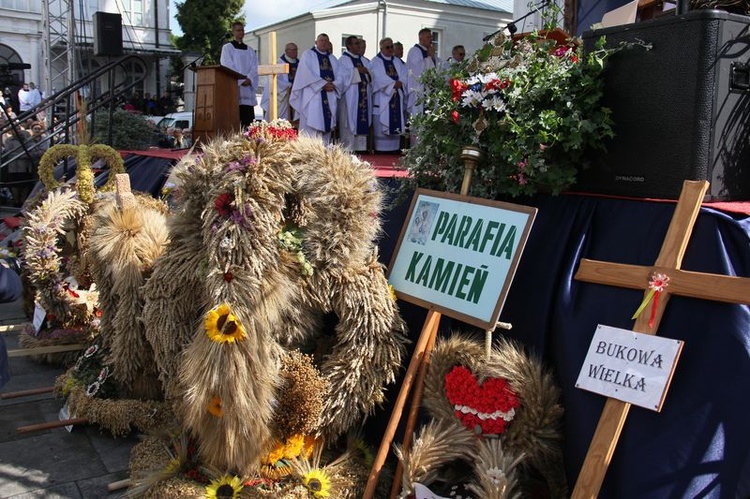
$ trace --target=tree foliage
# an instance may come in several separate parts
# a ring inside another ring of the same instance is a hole
[[[112,115],[113,128],[112,143],[109,143],[109,129],[110,117],[108,111],[100,111],[96,112],[94,120],[93,138],[95,143],[109,145],[118,150],[142,150],[147,149],[158,141],[158,134],[156,128],[150,124],[147,120],[138,114],[118,109]]]
[[[231,23],[236,19],[243,20],[238,16],[244,4],[244,0],[185,0],[176,2],[176,19],[183,32],[183,36],[177,38],[176,43],[178,48],[184,51],[191,51],[206,55],[201,64],[216,64],[219,60],[222,45],[227,41],[224,35],[231,31]]]

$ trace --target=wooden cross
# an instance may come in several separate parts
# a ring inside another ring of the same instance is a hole
[[[279,74],[287,74],[289,71],[289,64],[276,64],[276,32],[274,31],[269,34],[269,45],[270,49],[269,58],[269,64],[258,66],[258,76],[271,75],[271,89],[269,103],[269,116],[268,122],[277,119],[278,115],[277,90],[277,79]]]
[[[123,211],[135,208],[136,204],[135,198],[131,190],[129,174],[125,173],[120,174],[116,174],[115,180],[116,190],[116,201],[119,209]]]
[[[660,252],[653,267],[620,264],[582,259],[574,279],[589,282],[646,290],[644,297],[649,294],[649,279],[655,273],[666,274],[670,279],[655,307],[655,314],[651,327],[649,311],[642,312],[636,320],[633,331],[652,335],[656,333],[664,310],[671,294],[731,303],[750,304],[750,278],[745,278],[687,271],[680,270],[684,254],[705,193],[708,187],[708,181],[685,181],[682,191]],[[631,404],[610,398],[605,405],[573,492],[572,498],[576,499],[597,497],[629,411]]]

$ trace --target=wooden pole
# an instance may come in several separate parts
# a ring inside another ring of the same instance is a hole
[[[424,384],[431,354],[435,344],[441,314],[430,309],[419,338],[395,407],[391,415],[388,427],[382,441],[367,483],[364,499],[371,499],[374,495],[381,470],[386,458],[402,413],[404,404],[412,384],[411,378],[418,369],[415,389],[412,399],[402,444],[404,451],[409,450],[423,394]],[[477,162],[482,156],[482,151],[477,148],[469,146],[463,149],[461,157],[465,164],[465,171],[460,194],[464,196],[468,194]],[[400,461],[397,465],[391,490],[391,497],[397,497],[403,471],[403,467]],[[392,428],[392,432],[387,431]],[[407,377],[409,381],[407,386]]]
[[[9,358],[33,355],[40,355],[73,351],[82,350],[86,348],[86,345],[82,344],[65,344],[63,345],[56,345],[40,347],[9,350],[7,353]]]
[[[10,392],[0,394],[0,399],[7,399],[18,398],[35,395],[42,394],[50,393],[54,392],[54,385],[49,387],[23,390],[20,391]]]
[[[20,323],[22,324],[2,325],[0,327],[0,333],[10,333],[17,332],[25,330],[26,326],[31,324],[29,323]]]
[[[112,492],[118,490],[129,487],[132,481],[128,478],[129,479],[125,479],[110,483],[107,486],[108,491]]]
[[[270,121],[276,120],[278,117],[278,103],[277,98],[278,94],[277,81],[278,76],[274,73],[271,77],[271,87],[269,107]],[[277,54],[276,46],[277,40],[275,30],[269,33],[270,59],[268,64],[276,64]]]
[[[430,357],[436,341],[437,333],[437,326],[434,331],[429,335],[419,368],[416,384],[415,385],[402,443],[402,447],[405,451],[411,447],[413,433],[414,432],[424,390],[424,382],[430,363]],[[391,489],[391,498],[397,497],[400,487],[401,478],[403,473],[403,465],[399,460]]]
[[[403,381],[377,454],[374,460],[373,467],[369,475],[363,499],[373,499],[381,471],[397,429],[405,403],[420,366],[425,356],[430,338],[437,333],[441,314],[434,310],[429,310],[424,325],[417,342],[409,365]]]
[[[36,424],[19,427],[17,429],[17,433],[27,433],[31,432],[57,428],[72,425],[83,424],[87,424],[88,420],[85,418],[73,418],[69,419]]]

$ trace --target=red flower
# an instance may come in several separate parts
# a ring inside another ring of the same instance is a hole
[[[463,366],[456,366],[444,377],[446,396],[454,409],[454,413],[464,426],[473,431],[478,427],[483,434],[499,434],[504,432],[508,423],[515,417],[515,408],[520,407],[520,401],[505,380],[501,378],[488,378],[481,386],[469,369]]]
[[[451,116],[452,116],[452,120],[454,124],[458,124],[460,120],[460,116],[458,111],[457,110],[453,110]]]
[[[214,206],[219,215],[224,218],[229,217],[232,211],[232,207],[231,206],[235,199],[233,193],[224,193],[219,196],[215,199]]]
[[[561,46],[554,50],[553,55],[557,57],[562,57],[569,56],[569,57],[573,63],[577,63],[579,59],[576,54],[574,47],[570,46]]]
[[[452,99],[455,103],[459,100],[462,94],[468,87],[466,84],[455,78],[451,78],[449,82],[452,92]]]

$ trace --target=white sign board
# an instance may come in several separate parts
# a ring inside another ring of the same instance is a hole
[[[45,310],[39,302],[35,302],[35,306],[32,323],[35,331],[35,336],[38,336],[39,332],[40,332],[45,320],[47,314]]]
[[[65,421],[71,418],[69,410],[68,401],[66,400],[65,404],[61,408],[58,414],[59,421]],[[70,433],[71,431],[72,433],[73,425],[67,425],[63,427]]]
[[[652,410],[660,411],[679,356],[683,346],[682,341],[602,325],[598,325],[577,380],[576,387],[580,388]]]
[[[427,308],[433,308],[444,314],[486,329],[493,329],[497,321],[536,213],[536,208],[417,188],[389,269],[388,279],[400,298]]]

